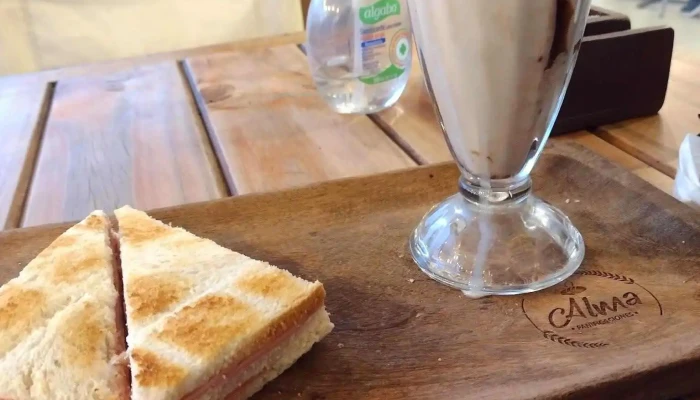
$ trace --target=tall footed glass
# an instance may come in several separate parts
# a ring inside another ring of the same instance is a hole
[[[448,144],[461,172],[459,192],[432,208],[418,225],[409,242],[415,261],[426,274],[443,283],[477,295],[497,294],[502,295],[530,292],[551,286],[570,276],[580,265],[584,256],[584,242],[579,232],[561,211],[531,194],[530,174],[544,146],[560,108],[578,53],[591,0],[408,0],[412,23],[427,86]]]

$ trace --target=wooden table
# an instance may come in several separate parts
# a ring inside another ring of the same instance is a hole
[[[109,211],[124,204],[151,209],[242,194],[275,190],[351,176],[367,175],[451,159],[424,89],[420,68],[414,68],[407,91],[395,107],[373,116],[346,116],[333,113],[316,94],[303,53],[296,46],[305,39],[302,33],[129,60],[0,78],[0,227],[5,229],[80,219],[97,207]],[[591,132],[579,132],[552,139],[560,141],[576,141],[627,168],[664,191],[671,193],[678,146],[685,132],[700,131],[700,63],[680,57],[674,61],[667,102],[660,115],[603,127]]]
[[[250,193],[276,190],[344,177],[373,174],[451,159],[424,89],[420,69],[414,68],[407,91],[395,107],[373,116],[344,116],[333,113],[316,94],[302,53],[296,45],[303,41],[303,33],[129,60],[0,78],[0,230],[79,219],[97,207],[109,211],[123,204],[150,209]],[[553,138],[552,141],[575,141],[618,163],[667,193],[671,193],[678,146],[685,132],[700,131],[700,62],[679,56],[674,62],[667,103],[659,115]]]

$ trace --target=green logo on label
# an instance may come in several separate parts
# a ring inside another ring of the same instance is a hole
[[[403,42],[399,48],[399,51],[402,56],[404,56],[406,53],[408,49],[408,46],[404,43]]]
[[[401,6],[399,0],[380,0],[369,6],[360,8],[359,12],[360,20],[367,25],[371,25],[379,22],[393,15],[400,15],[401,11]]]
[[[372,85],[381,83],[395,79],[401,76],[406,70],[398,67],[394,65],[391,65],[383,71],[376,75],[367,77],[357,78],[362,82],[366,84]]]

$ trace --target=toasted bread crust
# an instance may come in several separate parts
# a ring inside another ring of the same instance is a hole
[[[131,357],[132,361],[137,366],[139,371],[134,378],[138,383],[144,387],[169,387],[177,385],[181,383],[187,375],[187,371],[183,368],[177,365],[171,363],[159,357],[154,353],[142,348],[137,348],[132,351]]]

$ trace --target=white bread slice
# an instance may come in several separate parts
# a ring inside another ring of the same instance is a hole
[[[328,318],[325,310],[318,310],[300,329],[284,342],[277,346],[274,351],[252,364],[243,374],[243,384],[234,380],[230,380],[223,386],[206,391],[199,399],[206,400],[216,400],[220,399],[235,400],[247,399],[261,389],[264,385],[278,376],[292,365],[305,353],[309,351],[318,338],[326,336],[332,329],[332,325],[328,324]]]
[[[124,351],[124,338],[121,314],[121,302],[115,285],[116,271],[110,235],[111,230],[109,221],[102,212],[95,212],[60,236],[24,268],[19,276],[0,288],[0,399],[15,400],[36,399],[69,400],[128,400],[128,376],[125,366],[111,364],[114,357]]]
[[[198,237],[182,229],[168,226],[133,208],[125,207],[115,212],[119,223],[121,253],[132,378],[132,400],[221,399],[240,388],[239,395],[248,397],[285,370],[299,357],[330,332],[333,326],[324,307],[325,291],[319,282],[312,283],[293,276],[288,272],[224,248],[209,240]]]

